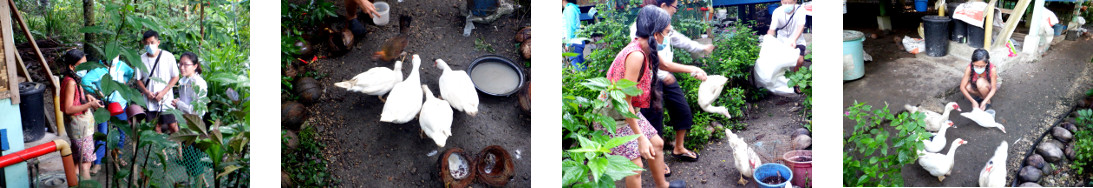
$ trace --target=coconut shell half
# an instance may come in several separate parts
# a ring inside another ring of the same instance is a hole
[[[474,180],[476,170],[474,170],[475,165],[471,165],[470,161],[473,157],[468,155],[460,148],[452,148],[447,150],[442,154],[438,160],[438,164],[440,169],[440,173],[439,174],[445,187],[452,188],[461,188],[468,187]],[[466,163],[466,173],[465,177],[461,179],[457,179],[452,175],[448,159],[453,155],[457,155],[462,157]]]
[[[502,147],[497,145],[491,145],[480,151],[473,165],[478,175],[478,181],[493,187],[502,187],[508,183],[513,178],[515,170],[511,155]],[[491,168],[490,161],[492,156],[493,163]]]

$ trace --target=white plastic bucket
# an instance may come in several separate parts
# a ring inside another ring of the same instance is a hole
[[[389,14],[390,10],[390,5],[385,2],[378,2],[374,3],[375,10],[379,13],[380,16],[376,17],[372,17],[373,21],[376,25],[385,25],[389,22],[390,18]]]

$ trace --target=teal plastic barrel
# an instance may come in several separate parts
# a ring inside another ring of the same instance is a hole
[[[843,66],[843,80],[853,80],[861,78],[864,74],[863,46],[864,34],[861,32],[853,30],[843,30],[843,53],[844,61],[850,61],[848,62],[844,62]]]
[[[781,164],[773,163],[768,163],[762,165],[755,169],[753,176],[753,178],[761,188],[784,188],[792,179],[793,175],[790,169],[786,166]],[[763,180],[770,178],[776,179],[780,174],[782,182],[775,184],[768,184]]]

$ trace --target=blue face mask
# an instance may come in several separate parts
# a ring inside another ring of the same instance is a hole
[[[986,68],[985,67],[983,68],[973,68],[973,69],[976,74],[983,74],[983,71],[984,73]]]
[[[667,48],[666,40],[667,42],[667,37],[664,37],[664,40],[660,41],[658,41],[656,48],[657,51],[661,51]]]
[[[795,10],[795,6],[793,5],[788,5],[790,6],[784,9],[784,10],[786,14],[790,14]]]
[[[145,48],[147,54],[150,55],[154,55],[154,54],[157,49],[157,47],[152,45],[146,45]]]

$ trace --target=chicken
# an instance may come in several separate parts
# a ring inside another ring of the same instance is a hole
[[[940,130],[940,131],[929,140],[923,140],[924,144],[924,151],[932,153],[936,153],[942,150],[947,142],[947,140],[945,136],[948,129],[953,126],[953,122],[946,119],[946,122]]]
[[[410,16],[402,15],[399,18],[399,22],[400,34],[392,38],[387,39],[382,45],[379,51],[375,52],[372,59],[374,60],[391,61],[401,56],[405,55],[404,49],[409,43],[408,34],[410,25],[412,20]]]
[[[960,146],[968,142],[960,138],[958,138],[953,141],[951,146],[946,154],[935,153],[931,153],[923,151],[918,151],[919,158],[918,159],[918,163],[933,176],[937,176],[939,181],[940,182],[944,180],[946,175],[951,175],[951,171],[954,164],[955,150]]]
[[[479,100],[475,86],[468,74],[462,70],[455,71],[451,69],[447,63],[441,59],[435,59],[435,65],[444,71],[443,72],[438,81],[442,98],[450,103],[452,108],[464,112],[469,115],[474,116],[478,113]]]
[[[698,91],[698,98],[697,103],[699,104],[700,108],[707,112],[711,113],[720,114],[726,117],[731,119],[732,117],[726,107],[722,106],[711,106],[717,99],[720,95],[727,81],[726,77],[719,75],[711,75],[713,76],[708,76],[706,80],[700,84]]]
[[[735,166],[740,174],[740,178],[738,182],[743,185],[749,182],[743,177],[752,177],[754,170],[762,164],[761,160],[756,152],[744,140],[740,138],[730,130],[726,128],[726,134],[728,137],[729,145],[733,150],[733,157]]]
[[[987,128],[996,127],[1002,130],[1003,133],[1006,133],[1005,127],[1001,124],[996,122],[994,119],[995,118],[994,114],[989,113],[978,108],[973,108],[972,112],[962,113],[960,115],[969,119],[975,122],[979,125]]]
[[[945,122],[949,120],[950,111],[953,110],[961,111],[958,104],[955,102],[950,102],[945,105],[944,110],[942,114],[924,109],[920,108],[919,106],[915,106],[905,105],[905,107],[908,111],[912,113],[918,112],[922,112],[926,115],[925,119],[926,125],[925,129],[928,131],[936,132],[942,127]]]
[[[394,70],[386,67],[375,67],[368,70],[355,76],[351,79],[333,84],[338,87],[344,88],[350,91],[358,92],[379,97],[383,101],[382,96],[386,94],[399,83],[402,82],[402,62],[397,60],[394,66]]]
[[[996,150],[993,157],[989,160],[981,171],[979,177],[979,187],[1001,187],[1005,186],[1007,173],[1006,167],[1006,163],[1008,156],[1008,142],[1003,140]]]
[[[434,140],[438,147],[444,147],[448,137],[452,135],[451,130],[451,126],[453,118],[453,111],[448,102],[444,100],[436,98],[431,91],[426,85],[420,85],[421,89],[424,91],[425,101],[421,109],[419,117],[419,122],[421,129],[426,135]]]
[[[412,59],[412,69],[409,75],[404,81],[399,83],[391,90],[387,100],[384,104],[381,114],[380,121],[399,124],[405,123],[415,118],[419,113],[422,106],[423,96],[419,74],[420,60],[419,56],[415,54]]]

